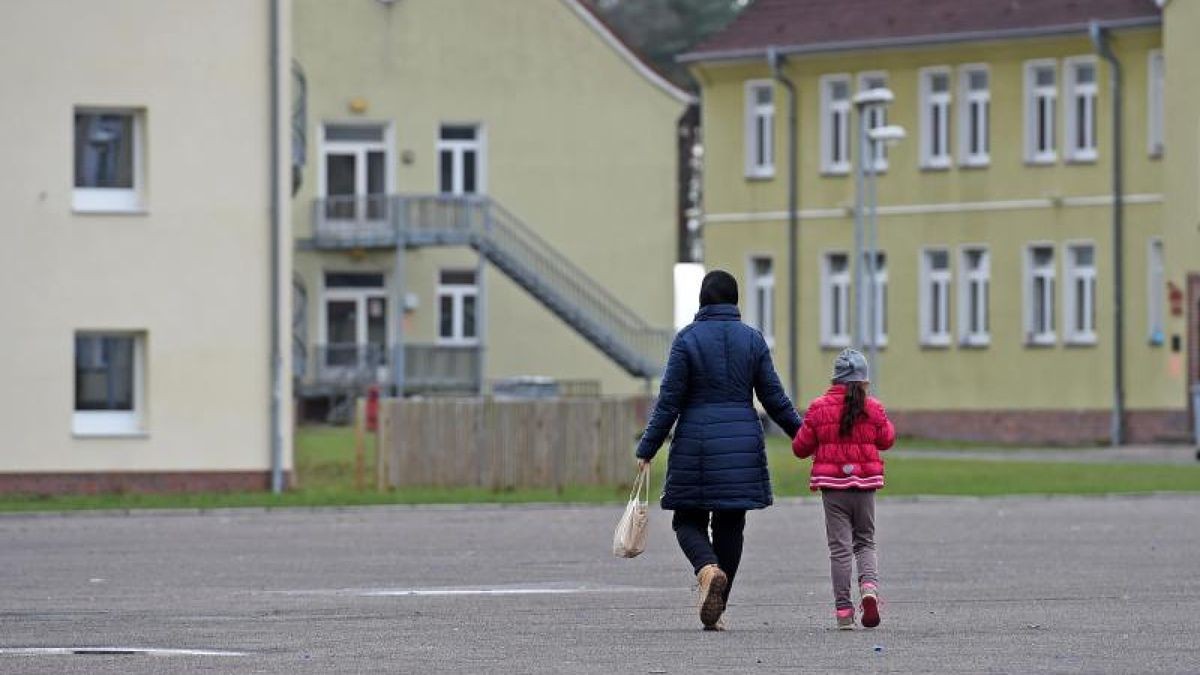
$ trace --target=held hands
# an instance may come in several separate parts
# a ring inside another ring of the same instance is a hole
[[[638,458],[637,461],[638,470],[643,471],[647,470],[650,465],[650,460]]]

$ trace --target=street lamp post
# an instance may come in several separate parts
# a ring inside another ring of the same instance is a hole
[[[878,325],[879,309],[877,305],[877,278],[878,250],[877,241],[878,227],[877,210],[878,206],[877,191],[877,171],[873,160],[867,169],[869,214],[867,244],[867,272],[869,280],[868,301],[868,356],[872,374],[873,388],[878,392],[879,388],[881,365],[878,358]],[[872,143],[872,159],[879,155],[880,146],[893,146],[907,136],[904,128],[897,125],[890,125],[871,129],[867,134]]]

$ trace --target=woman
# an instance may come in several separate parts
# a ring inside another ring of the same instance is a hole
[[[706,630],[724,630],[721,619],[741,557],[746,510],[766,508],[773,502],[762,427],[751,398],[755,392],[770,416],[791,439],[802,424],[776,373],[767,344],[759,332],[739,321],[737,281],[727,272],[715,269],[703,278],[700,294],[700,308],[693,323],[679,332],[672,345],[656,405],[636,453],[640,466],[646,465],[655,455],[678,419],[668,458],[668,469],[661,502],[663,508],[675,511],[672,524],[681,548],[691,564],[699,582],[699,616]]]

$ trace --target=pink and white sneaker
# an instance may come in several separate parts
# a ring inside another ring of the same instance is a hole
[[[840,608],[836,610],[837,629],[842,630],[851,630],[855,629],[854,608]]]
[[[879,607],[879,598],[876,584],[868,582],[860,585],[861,603],[861,622],[864,628],[873,628],[879,626],[881,622]]]

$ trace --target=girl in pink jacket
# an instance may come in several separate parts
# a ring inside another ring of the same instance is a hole
[[[868,396],[869,373],[865,357],[855,349],[845,349],[836,357],[832,385],[825,394],[811,402],[804,416],[802,427],[793,441],[794,454],[800,458],[814,457],[809,488],[822,493],[838,629],[852,630],[855,624],[855,613],[851,593],[852,559],[857,561],[862,625],[872,629],[880,624],[876,550],[874,539],[874,494],[884,483],[884,467],[881,452],[891,447],[895,438],[894,428],[878,400]]]

